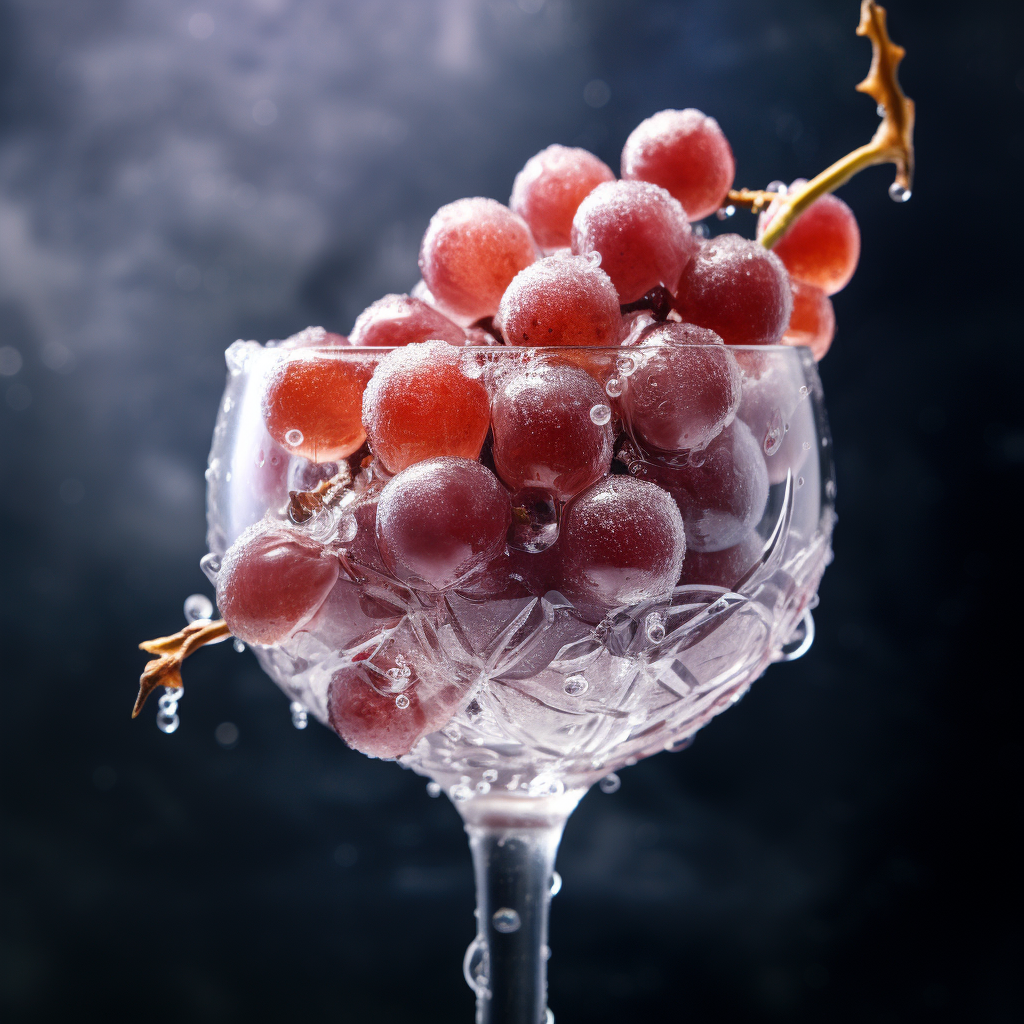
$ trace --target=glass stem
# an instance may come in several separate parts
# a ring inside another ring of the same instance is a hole
[[[567,818],[551,821],[467,824],[475,872],[479,933],[467,959],[467,977],[477,994],[477,1024],[545,1024],[547,994],[548,922],[555,857]],[[469,962],[475,958],[475,970]]]

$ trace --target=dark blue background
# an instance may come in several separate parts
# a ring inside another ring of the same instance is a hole
[[[507,198],[515,171],[549,142],[586,144],[613,166],[629,129],[660,107],[696,105],[720,119],[737,155],[739,185],[810,175],[871,135],[874,104],[852,90],[869,65],[854,0],[635,4],[621,0],[196,0],[4,0],[0,8],[0,499],[3,522],[0,762],[0,1016],[12,1021],[471,1021],[473,1006],[459,963],[473,932],[470,862],[456,812],[411,773],[355,755],[319,725],[295,732],[282,694],[226,644],[190,661],[178,734],[128,718],[142,661],[136,642],[177,628],[185,595],[208,588],[196,565],[204,547],[203,471],[230,340],[281,337],[312,322],[343,332],[371,299],[415,283],[417,243],[433,209],[464,194]],[[559,1024],[632,1020],[894,1022],[1019,1020],[1019,690],[1017,593],[1022,465],[1019,182],[1024,171],[1024,24],[1016,4],[891,2],[891,32],[909,51],[901,79],[918,104],[918,173],[913,201],[900,207],[885,198],[892,170],[874,169],[843,188],[864,232],[861,270],[835,302],[840,333],[822,368],[839,466],[837,556],[822,585],[817,645],[801,663],[776,667],[683,755],[661,755],[625,772],[618,795],[590,794],[570,823],[558,864],[566,882],[552,909],[551,1003]],[[223,750],[213,732],[225,720],[238,725],[238,745]],[[608,103],[588,106],[585,86],[605,82]]]

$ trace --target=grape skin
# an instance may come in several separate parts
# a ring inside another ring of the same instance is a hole
[[[272,644],[281,642],[311,619],[327,597],[339,576],[339,563],[335,557],[325,554],[320,546],[300,533],[274,520],[262,520],[246,530],[226,552],[217,577],[217,606],[235,637],[247,643]]]
[[[613,608],[666,598],[679,578],[686,547],[683,522],[673,497],[660,486],[626,476],[613,476],[600,481],[574,499],[565,510],[558,548],[562,556],[561,583],[564,592],[584,615],[597,619]]]
[[[349,337],[349,343],[356,347],[394,347],[431,340],[440,340],[459,346],[467,344],[466,332],[458,325],[422,300],[406,295],[388,294],[373,303],[358,316]]]
[[[262,414],[269,434],[285,450],[314,462],[337,462],[358,450],[367,437],[361,421],[363,394],[371,368],[365,361],[338,354],[298,349],[276,365],[267,379],[262,400]]]
[[[572,220],[581,202],[598,184],[616,179],[609,167],[587,150],[552,144],[529,159],[514,180],[509,206],[527,222],[538,245],[547,252],[570,245]]]
[[[572,250],[577,256],[597,251],[602,257],[601,267],[608,274],[623,304],[634,302],[656,285],[663,284],[671,290],[687,262],[697,249],[697,241],[692,235],[685,211],[679,202],[658,185],[639,181],[618,181],[600,184],[583,201],[575,214],[572,231]]]
[[[682,110],[663,110],[642,121],[628,137],[622,152],[621,163],[622,178],[648,181],[663,187],[681,203],[691,221],[701,220],[722,206],[734,180],[735,162],[731,148],[717,121],[692,108]]]
[[[604,392],[585,371],[569,366],[536,366],[501,377],[492,401],[493,459],[498,476],[513,492],[528,487],[542,488],[564,502],[608,473],[613,453],[613,433],[610,423],[596,425],[591,416],[591,409],[607,402]]]
[[[670,466],[649,462],[634,462],[629,469],[639,479],[649,481],[665,489],[678,505],[686,531],[687,544],[691,551],[712,552],[734,546],[760,521],[767,503],[769,487],[768,471],[758,442],[743,420],[736,420],[718,435],[691,464]]]
[[[651,452],[674,453],[705,447],[734,417],[741,398],[741,376],[735,359],[715,332],[692,325],[668,322],[645,331],[636,340],[644,347],[636,353],[642,364],[633,374],[623,379],[619,406],[628,429],[640,445]]]
[[[450,310],[473,321],[496,314],[503,293],[517,273],[536,260],[536,249],[526,221],[495,200],[477,197],[458,200],[441,208],[432,218],[422,241],[419,263],[425,285],[444,311]]]
[[[784,264],[792,277],[821,289],[828,295],[835,294],[847,285],[858,265],[861,245],[859,227],[853,211],[843,200],[831,193],[819,198],[800,214],[772,250]],[[759,240],[778,212],[778,201],[774,201],[759,217],[757,235]],[[798,179],[789,189],[795,188],[805,183]]]
[[[836,325],[835,315],[831,300],[822,289],[792,277],[790,281],[793,299],[793,308],[788,328],[782,338],[782,344],[810,347],[814,361],[820,361],[830,348],[834,337]]]
[[[377,511],[376,526],[377,546],[384,563],[392,574],[415,589],[443,591],[466,581],[505,550],[506,535],[512,519],[509,496],[494,475],[478,462],[455,458],[438,458],[419,463],[400,473],[383,488]]]
[[[489,401],[486,389],[480,381],[466,375],[458,349],[441,341],[405,346],[390,353],[381,360],[363,396],[362,415],[367,437],[376,457],[389,473],[396,473],[422,460],[440,456],[453,456],[474,460],[479,454],[489,427]]]
[[[619,297],[608,275],[586,258],[569,255],[542,259],[521,271],[513,280],[501,299],[495,322],[508,344],[524,346],[609,346],[617,344],[621,321]]]
[[[734,234],[722,234],[704,243],[680,276],[676,291],[676,307],[683,321],[714,330],[727,345],[766,345],[779,343],[788,325],[792,308],[792,299],[787,272],[780,259],[758,243]]]

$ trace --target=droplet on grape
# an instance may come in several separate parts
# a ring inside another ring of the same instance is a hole
[[[395,704],[398,709],[402,710],[407,709],[410,705],[410,699],[406,694],[402,693],[395,696]]]
[[[553,495],[544,489],[531,487],[519,490],[511,498],[512,522],[508,532],[508,544],[513,549],[530,553],[538,553],[552,547],[558,539],[559,525],[558,505]]]
[[[287,430],[284,436],[286,444],[294,448],[298,448],[302,443],[304,439],[304,436],[301,430],[295,429]]]
[[[594,405],[590,410],[590,420],[597,425],[602,426],[609,423],[611,418],[611,408],[603,403]]]
[[[622,392],[622,382],[617,378],[612,377],[608,379],[605,385],[605,391],[608,396],[612,398],[616,398],[620,396]]]

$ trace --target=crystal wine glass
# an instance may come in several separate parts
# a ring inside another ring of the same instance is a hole
[[[287,695],[359,750],[412,768],[449,796],[466,824],[475,866],[479,932],[466,954],[465,969],[483,1024],[541,1024],[546,1014],[547,921],[556,852],[567,818],[591,785],[617,786],[616,771],[658,751],[683,749],[702,725],[737,701],[771,662],[800,656],[814,638],[811,610],[830,553],[835,487],[820,381],[809,350],[790,346],[677,345],[675,357],[726,363],[740,392],[736,416],[699,455],[651,455],[659,417],[675,413],[642,400],[659,381],[672,383],[664,347],[645,343],[602,349],[431,346],[424,367],[456,374],[455,403],[481,390],[493,425],[476,458],[429,459],[393,476],[371,445],[332,460],[311,449],[317,425],[288,429],[289,373],[301,373],[337,403],[357,401],[379,368],[402,358],[400,350],[237,342],[226,352],[229,374],[207,469],[210,554],[203,560],[225,616],[263,615],[265,642],[250,643],[264,670]],[[569,498],[557,480],[510,493],[496,478],[517,456],[503,432],[502,396],[515,392],[506,414],[530,417],[523,380],[571,380],[604,454],[594,463],[586,441],[579,441],[576,470],[596,478]],[[465,535],[467,525],[501,541],[491,547]]]

